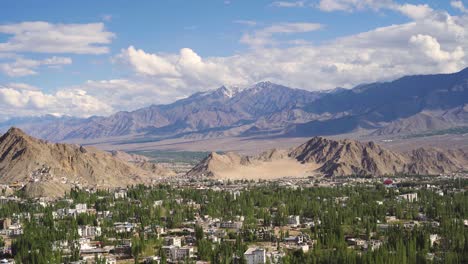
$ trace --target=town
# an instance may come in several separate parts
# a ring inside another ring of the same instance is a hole
[[[246,263],[250,264],[273,263],[331,263],[351,262],[356,263],[437,263],[443,260],[447,263],[460,263],[468,261],[468,179],[462,174],[436,176],[411,176],[388,178],[376,178],[364,177],[317,179],[308,178],[271,181],[176,180],[151,186],[141,185],[110,190],[74,189],[63,198],[56,199],[44,198],[30,199],[15,191],[0,197],[1,263]]]

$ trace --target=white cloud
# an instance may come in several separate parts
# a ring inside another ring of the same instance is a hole
[[[72,59],[67,57],[59,57],[55,56],[41,60],[36,60],[28,59],[17,56],[14,62],[8,62],[0,63],[0,72],[11,77],[18,77],[37,74],[36,69],[41,66],[55,67],[59,67],[63,65],[67,65],[72,63]]]
[[[109,114],[115,110],[102,101],[94,97],[89,95],[86,91],[77,89],[66,89],[58,91],[53,94],[47,94],[39,90],[31,89],[32,87],[26,84],[9,84],[11,85],[0,86],[0,110],[4,116],[23,116],[34,115],[55,114],[79,116],[85,117],[98,114]]]
[[[320,0],[320,1],[317,7],[321,10],[326,12],[339,11],[345,11],[350,12],[358,10],[368,9],[372,9],[376,10],[393,4],[393,0]]]
[[[291,8],[294,7],[305,7],[305,1],[276,1],[271,4],[271,5],[277,7]]]
[[[468,11],[468,10],[464,5],[462,1],[451,1],[451,6],[459,10],[464,13],[467,13]]]
[[[395,9],[410,18],[417,20],[423,19],[428,17],[432,15],[434,15],[434,10],[426,4],[417,5],[409,4],[405,4],[401,5],[395,5],[394,8]]]
[[[423,19],[429,16],[434,14],[434,10],[426,4],[399,4],[391,0],[320,0],[320,1],[317,7],[321,10],[326,12],[339,11],[351,12],[370,9],[375,11],[384,9],[397,11],[408,17],[412,19]]]
[[[458,68],[457,62],[462,59],[465,55],[463,50],[461,46],[456,47],[454,51],[450,52],[442,50],[440,44],[437,39],[429,35],[418,34],[411,37],[409,43],[413,45],[423,53],[424,55],[438,63],[453,62],[449,64],[444,64],[447,71],[456,71]]]
[[[179,75],[174,65],[161,55],[153,54],[149,54],[140,49],[136,49],[132,46],[131,46],[121,52],[120,57],[121,59],[125,60],[133,67],[135,71],[141,74],[162,76],[173,77]]]
[[[99,54],[108,53],[109,49],[106,45],[110,43],[115,34],[111,32],[106,31],[103,23],[77,24],[55,24],[39,21],[34,22],[25,22],[14,24],[6,24],[0,25],[0,33],[12,35],[6,42],[0,43],[0,52],[28,52],[51,53]]]
[[[198,88],[203,86],[208,87],[222,83],[229,84],[243,79],[243,74],[233,68],[226,65],[226,58],[219,57],[203,59],[199,55],[189,48],[184,48],[180,50],[179,54],[154,54],[148,53],[142,50],[138,50],[131,46],[126,49],[122,50],[120,54],[117,56],[117,60],[129,65],[134,72],[140,75],[150,77],[157,77],[160,84],[183,90],[186,87],[192,86]],[[192,88],[186,91],[193,91]]]
[[[243,37],[242,42],[256,47],[247,52],[225,57],[201,57],[190,49],[182,49],[179,54],[154,54],[141,50],[133,56],[150,58],[151,62],[143,62],[139,66],[139,60],[130,56],[133,46],[123,51],[119,57],[129,65],[133,71],[144,76],[149,80],[156,80],[170,91],[182,90],[186,93],[214,88],[223,84],[242,85],[268,80],[291,86],[312,90],[340,87],[350,87],[363,83],[394,79],[404,75],[440,72],[452,72],[460,70],[468,65],[467,59],[465,55],[468,48],[467,16],[452,16],[447,13],[420,6],[418,10],[426,10],[431,12],[421,12],[413,16],[413,20],[407,23],[377,28],[369,31],[336,39],[319,45],[313,45],[304,41],[295,41],[296,45],[283,48],[267,44],[277,41],[277,34],[304,32],[321,27],[317,25],[295,26],[279,24],[261,29],[249,35],[250,39]],[[159,61],[164,61],[165,69],[171,69],[171,75],[157,67],[145,67],[152,64],[159,65]]]
[[[108,103],[112,108],[122,110],[134,110],[143,106],[154,104],[159,104],[172,102],[175,97],[184,97],[183,89],[175,89],[173,88],[175,84],[162,80],[141,81],[134,81],[126,79],[113,79],[109,80],[89,80],[83,84],[72,88],[86,91],[88,95],[92,96]]]
[[[125,73],[126,79],[93,80],[71,87],[64,87],[55,93],[46,93],[37,88],[21,84],[10,84],[0,87],[0,111],[6,116],[48,113],[55,113],[85,116],[97,114],[102,115],[119,110],[133,110],[151,104],[167,103],[199,91],[216,88],[224,84],[246,86],[256,82],[267,80],[289,86],[311,90],[328,89],[338,87],[352,87],[358,84],[395,79],[405,75],[441,72],[454,72],[468,66],[467,52],[468,48],[468,15],[453,16],[444,11],[435,10],[425,5],[388,5],[384,7],[409,16],[410,22],[377,28],[369,31],[343,37],[315,45],[300,39],[294,39],[296,33],[306,33],[322,28],[320,24],[306,23],[281,23],[262,28],[252,28],[251,34],[245,34],[241,40],[252,49],[229,56],[206,57],[189,48],[184,48],[174,53],[158,53],[129,46],[114,57],[116,62],[123,63],[125,69],[129,69],[130,73]],[[15,60],[19,59],[18,69],[34,71],[38,69],[37,62],[16,56],[5,55],[6,59]],[[53,57],[39,61],[41,66],[50,66],[46,63],[63,63],[67,60]],[[365,1],[368,5],[352,7],[352,11],[361,8],[378,8],[370,5],[375,1]]]
[[[244,34],[241,39],[240,42],[248,45],[254,47],[275,46],[277,43],[273,38],[274,35],[282,34],[286,34],[303,33],[314,31],[321,29],[323,25],[316,23],[304,23],[280,23],[269,26],[251,33]]]

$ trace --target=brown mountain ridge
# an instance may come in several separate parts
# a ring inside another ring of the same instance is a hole
[[[68,144],[52,143],[31,137],[19,129],[13,127],[0,138],[0,180],[2,184],[21,183],[26,184],[25,189],[32,196],[59,196],[74,186],[105,188],[121,187],[139,183],[151,183],[152,179],[163,174],[157,174],[160,172],[169,173],[169,170],[145,170],[142,166],[129,162],[124,159],[92,147],[86,147]],[[143,164],[148,163],[144,160]]]
[[[402,174],[425,174],[434,175],[462,171],[468,169],[468,155],[461,150],[452,150],[446,151],[434,148],[426,149],[420,148],[408,153],[400,153],[388,150],[372,142],[361,142],[353,140],[333,140],[321,137],[315,137],[305,143],[290,150],[274,150],[263,153],[257,156],[241,156],[235,153],[218,154],[212,153],[186,174],[192,177],[201,176],[219,178],[245,178],[249,179],[270,178],[278,178],[290,176],[302,176],[317,175],[332,176],[371,175],[376,176]]]

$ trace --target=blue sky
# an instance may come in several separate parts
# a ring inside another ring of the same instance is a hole
[[[243,1],[239,0],[195,1],[40,1],[5,0],[0,3],[0,109],[4,114],[3,119],[11,117],[49,114],[83,116],[105,115],[122,110],[133,110],[146,105],[171,102],[197,91],[212,89],[224,84],[245,87],[259,81],[269,80],[294,87],[312,90],[330,89],[336,87],[349,88],[361,83],[390,80],[408,74],[421,74],[457,71],[467,66],[468,33],[465,29],[468,19],[467,3],[463,1],[326,0],[296,1]]]

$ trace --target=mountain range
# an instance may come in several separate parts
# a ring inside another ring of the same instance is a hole
[[[464,171],[468,168],[468,155],[461,150],[442,150],[434,148],[419,148],[407,153],[401,153],[388,150],[372,142],[361,142],[347,139],[343,140],[333,140],[320,137],[315,137],[300,146],[287,150],[274,149],[254,156],[244,156],[231,152],[220,154],[213,152],[187,173],[188,177],[207,177],[225,179],[269,179],[286,177],[290,176],[299,177],[318,175],[322,176],[337,176],[366,175],[377,176],[401,174],[417,174],[434,175]]]
[[[29,196],[60,196],[74,186],[93,188],[105,188],[124,187],[131,184],[144,183],[149,183],[160,176],[170,176],[175,174],[168,169],[156,164],[152,167],[145,158],[118,152],[110,153],[99,150],[93,147],[86,147],[69,144],[53,143],[31,137],[19,129],[13,127],[0,137],[0,180],[2,184],[25,184],[24,189]]]
[[[120,112],[104,117],[93,116],[89,118],[57,117],[50,116],[34,118],[12,119],[0,125],[0,129],[5,130],[14,125],[39,138],[55,141],[68,141],[77,139],[98,141],[104,139],[119,137],[138,139],[159,139],[189,137],[198,138],[233,136],[254,136],[307,137],[323,135],[336,135],[362,131],[366,134],[375,135],[397,135],[457,127],[468,126],[468,68],[456,73],[408,76],[392,81],[360,85],[351,89],[340,88],[328,91],[309,91],[291,88],[269,82],[262,82],[242,89],[223,86],[215,90],[196,93],[188,97],[166,105],[153,105],[129,112]]]
[[[388,150],[372,142],[362,142],[351,140],[335,140],[318,137],[314,137],[305,143],[290,149],[274,149],[252,156],[244,156],[231,152],[220,154],[213,152],[185,174],[186,178],[246,179],[266,180],[286,177],[370,175],[374,176],[402,174],[427,174],[431,175],[464,171],[468,170],[468,155],[461,150],[447,150],[419,148],[408,153],[401,153]],[[119,151],[105,152],[92,147],[86,147],[72,144],[54,143],[32,137],[17,128],[11,127],[0,139],[0,182],[5,185],[20,185],[25,194],[31,197],[47,196],[52,197],[59,197],[74,187],[87,188],[114,188],[137,184],[150,184],[166,177],[175,176],[174,172],[160,164],[151,163],[146,157]]]

